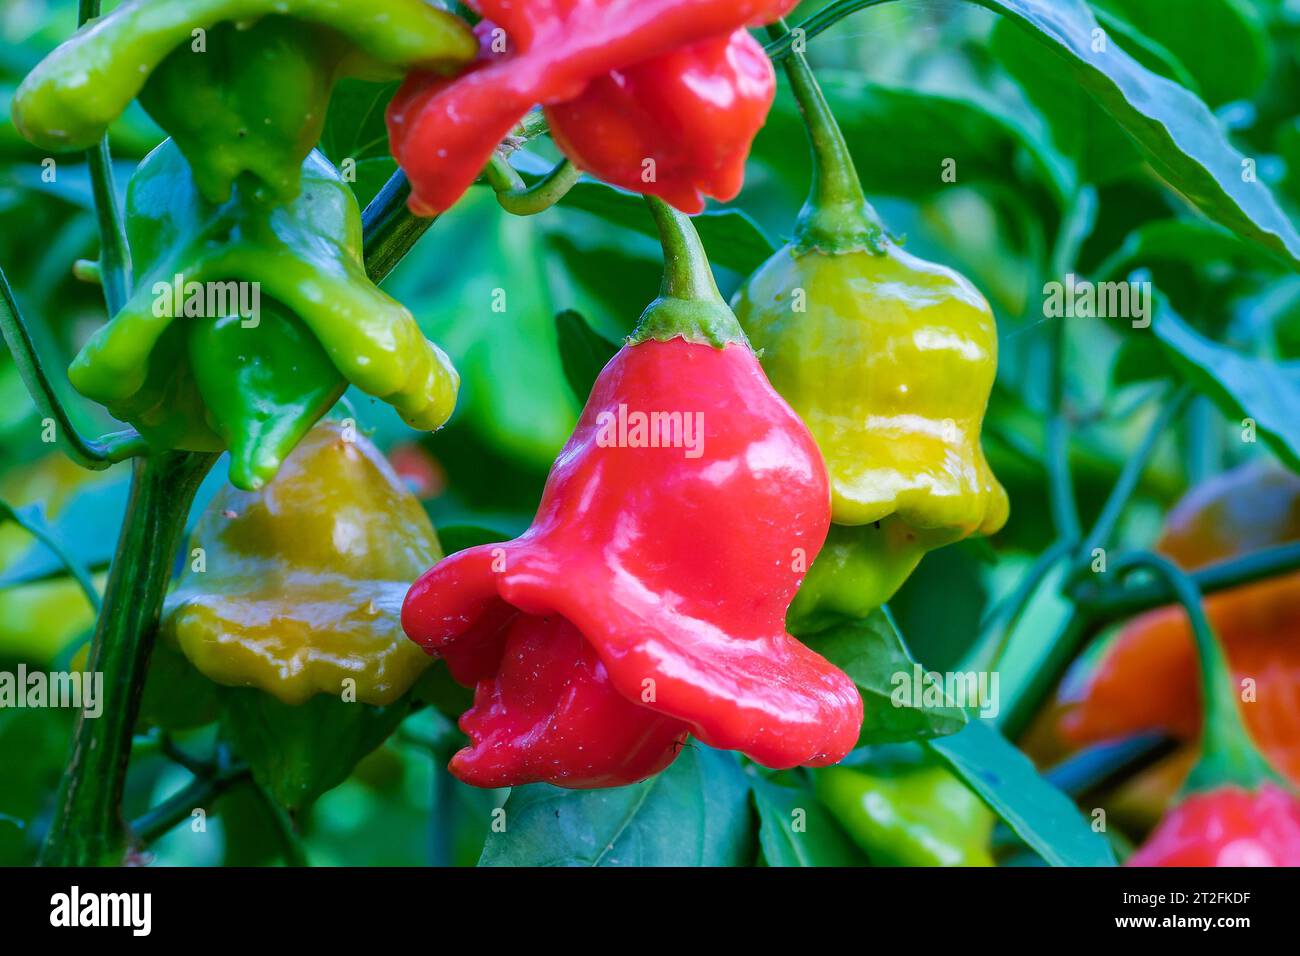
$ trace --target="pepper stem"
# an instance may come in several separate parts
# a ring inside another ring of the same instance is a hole
[[[1148,551],[1122,556],[1114,568],[1121,576],[1141,568],[1154,572],[1173,591],[1189,618],[1198,657],[1204,715],[1200,758],[1184,785],[1184,792],[1189,793],[1234,784],[1253,790],[1262,783],[1279,779],[1250,738],[1231,690],[1235,685],[1225,655],[1204,611],[1199,590],[1192,579],[1166,558]]]
[[[679,336],[694,343],[711,345],[720,349],[730,342],[748,343],[737,319],[720,294],[701,241],[689,217],[673,209],[656,197],[647,196],[646,201],[655,219],[664,252],[665,265],[660,294],[645,310],[629,342],[634,345],[647,340],[666,341]]]
[[[83,866],[113,865],[122,862],[127,842],[121,804],[140,701],[166,589],[189,509],[199,485],[218,456],[183,452],[167,452],[135,461],[130,497],[86,671],[102,674],[102,714],[95,720],[82,715],[77,724],[54,815],[41,858],[42,865]]]
[[[811,191],[798,219],[795,230],[796,251],[820,250],[835,253],[866,249],[878,254],[884,250],[885,228],[879,216],[866,198],[844,137],[802,51],[792,46],[790,55],[785,59],[785,69],[809,136],[813,163]],[[767,28],[774,39],[781,39],[789,33],[784,21],[780,20]]]

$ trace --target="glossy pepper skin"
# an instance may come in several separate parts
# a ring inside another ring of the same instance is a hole
[[[828,807],[875,866],[993,866],[990,845],[996,817],[980,799],[944,767],[919,763],[877,769],[834,767],[815,772],[817,796]]]
[[[173,137],[191,164],[198,189],[210,202],[225,202],[240,174],[250,172],[261,184],[253,192],[282,203],[297,195],[302,162],[319,140],[333,86],[344,75],[376,80],[396,79],[412,68],[446,75],[474,57],[477,46],[464,23],[422,0],[372,0],[364,4],[335,0],[128,0],[85,26],[38,65],[20,86],[13,103],[14,125],[34,144],[53,150],[85,149],[96,143],[113,121],[137,95],[148,112]]]
[[[476,685],[474,705],[460,720],[471,742],[451,763],[453,773],[475,786],[505,786],[541,780],[573,789],[634,783],[671,763],[688,731],[711,746],[742,751],[766,766],[825,765],[841,759],[858,739],[862,702],[850,678],[784,631],[785,610],[828,528],[829,495],[824,468],[806,429],[769,384],[716,290],[693,227],[653,202],[670,256],[663,295],[647,309],[637,333],[600,373],[574,433],[552,468],[532,527],[514,541],[468,549],[443,561],[414,583],[403,607],[402,625],[414,642],[446,661],[458,682]],[[672,417],[651,431],[649,414]]]
[[[817,631],[844,618],[860,618],[890,598],[927,551],[973,534],[995,533],[1008,519],[1008,500],[981,451],[980,432],[997,365],[997,330],[989,305],[971,283],[950,268],[914,257],[891,242],[863,194],[842,136],[801,56],[788,61],[791,82],[808,121],[814,149],[814,184],[791,243],[777,252],[739,288],[731,304],[773,384],[809,427],[825,459],[831,482],[833,535],[791,609],[790,626],[796,633]]]
[[[1265,784],[1254,791],[1235,786],[1225,786],[1193,794],[1171,811],[1144,843],[1125,863],[1131,867],[1240,867],[1245,866],[1300,867],[1300,800],[1279,786]]]
[[[392,704],[405,694],[429,664],[428,658],[406,640],[396,620],[408,582],[442,554],[426,512],[370,441],[333,421],[315,427],[286,461],[278,476],[257,493],[227,487],[220,491],[195,529],[185,570],[166,602],[162,631],[204,675],[223,686],[256,688],[290,706],[302,705],[315,695],[342,696],[346,680],[355,681],[355,701],[376,706]]]
[[[70,366],[69,377],[76,388],[134,426],[157,448],[231,452],[230,478],[239,488],[256,489],[272,477],[289,451],[350,384],[393,405],[413,428],[436,429],[446,421],[454,406],[459,380],[445,353],[424,338],[410,312],[380,290],[365,276],[360,212],[350,188],[318,152],[303,163],[301,194],[287,205],[271,207],[249,200],[239,186],[228,201],[216,206],[203,198],[178,148],[168,140],[141,162],[127,193],[127,231],[137,270],[136,290],[119,314],[92,336]],[[253,291],[259,293],[260,313],[236,305],[254,306]]]
[[[1061,695],[1064,707],[1060,721],[1061,735],[1076,746],[1140,731],[1164,730],[1186,739],[1194,738],[1201,722],[1195,651],[1184,612],[1172,607],[1152,611],[1129,622],[1090,673],[1068,679]],[[1294,573],[1207,596],[1204,603],[1237,680],[1254,679],[1256,700],[1239,705],[1246,727],[1271,764],[1293,782],[1300,782],[1300,649],[1294,638],[1300,631],[1300,575]],[[1213,478],[1194,489],[1171,510],[1156,549],[1189,570],[1300,538],[1300,477],[1273,465],[1249,464]]]
[[[412,182],[411,209],[419,215],[435,215],[454,204],[479,174],[498,145],[533,105],[544,105],[558,145],[582,168],[602,179],[666,199],[689,213],[701,210],[704,192],[729,200],[738,189],[750,141],[765,117],[774,89],[771,69],[757,44],[742,29],[777,19],[795,6],[795,0],[576,0],[518,3],[511,0],[477,0],[468,4],[485,18],[478,31],[483,43],[478,63],[453,80],[413,72],[389,106],[388,118],[391,150]],[[647,181],[642,175],[644,160],[655,159],[654,179]]]

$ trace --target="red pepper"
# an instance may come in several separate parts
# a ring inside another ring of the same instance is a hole
[[[1207,867],[1266,866],[1300,866],[1300,801],[1277,785],[1265,784],[1253,791],[1237,786],[1226,786],[1193,794],[1171,811],[1142,846],[1127,861],[1127,866],[1184,866]]]
[[[655,208],[671,254],[664,295],[648,309],[637,335],[603,369],[572,437],[552,468],[534,524],[515,541],[469,549],[442,561],[412,586],[403,609],[403,625],[411,639],[447,661],[456,680],[477,684],[474,707],[460,720],[472,743],[453,760],[452,771],[472,785],[501,786],[541,780],[568,787],[612,786],[641,779],[671,763],[688,731],[710,746],[739,750],[771,768],[834,764],[855,745],[862,719],[862,702],[850,678],[785,632],[785,613],[829,526],[829,483],[822,460],[806,427],[773,389],[709,276],[693,231],[660,205]],[[672,430],[648,427],[652,414],[671,416]]]
[[[433,74],[412,73],[392,101],[387,114],[392,152],[412,183],[411,210],[422,215],[435,215],[454,204],[479,174],[496,147],[535,104],[546,106],[549,120],[558,127],[556,142],[579,166],[598,177],[642,192],[663,196],[689,212],[702,209],[701,191],[729,200],[739,191],[744,159],[774,95],[775,76],[757,44],[742,28],[774,21],[796,6],[796,0],[475,0],[468,5],[486,18],[479,26],[481,57],[470,69],[451,81]],[[635,131],[622,111],[631,109],[647,127]],[[643,182],[643,162],[654,159],[653,181]],[[602,131],[619,137],[618,142],[601,143]]]

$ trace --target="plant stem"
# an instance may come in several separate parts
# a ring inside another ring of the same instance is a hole
[[[53,423],[55,440],[72,460],[83,467],[93,470],[102,470],[116,462],[143,454],[148,450],[143,438],[133,431],[114,433],[95,440],[86,439],[79,432],[61,401],[37,351],[34,340],[4,274],[0,269],[0,331],[13,357],[21,377],[40,414]]]
[[[207,777],[198,777],[180,791],[149,810],[131,824],[130,829],[132,844],[138,847],[147,847],[185,820],[190,818],[195,808],[205,808],[229,788],[250,777],[247,767],[237,767],[226,773]]]
[[[498,204],[508,213],[519,216],[531,216],[542,212],[556,205],[581,178],[582,172],[567,159],[559,163],[544,176],[529,186],[499,151],[494,153],[483,173],[495,193]]]
[[[809,196],[801,212],[795,229],[796,247],[801,250],[816,248],[831,252],[845,252],[857,249],[882,250],[885,231],[880,219],[865,197],[846,141],[803,53],[795,51],[785,60],[785,69],[809,136],[812,155],[812,182]],[[769,33],[775,37],[785,35],[785,25],[782,21],[769,26]]]
[[[656,222],[664,254],[664,269],[660,295],[644,311],[630,340],[634,344],[649,340],[666,341],[679,337],[689,342],[722,348],[731,342],[747,342],[736,318],[721,296],[702,244],[690,218],[653,196],[646,196],[645,200]]]
[[[363,211],[363,244],[365,267],[369,278],[377,284],[383,281],[435,221],[437,217],[427,218],[415,217],[406,204],[412,189],[403,171],[398,170]]]
[[[1201,742],[1201,758],[1189,777],[1184,789],[1193,790],[1230,783],[1251,787],[1274,776],[1250,739],[1236,703],[1235,682],[1223,651],[1206,616],[1199,591],[1191,578],[1168,559],[1151,552],[1137,552],[1125,555],[1113,563],[1113,572],[1122,577],[1139,570],[1151,571],[1174,593],[1189,619],[1199,664],[1203,718]]]
[[[1300,569],[1300,543],[1291,543],[1203,567],[1187,575],[1201,593],[1209,594],[1262,580]],[[1117,587],[1080,589],[1074,596],[1080,608],[1094,623],[1101,625],[1170,603],[1178,596],[1164,580],[1152,584],[1125,588]]]
[[[114,316],[120,311],[129,296],[132,283],[130,253],[125,231],[122,212],[114,182],[109,140],[107,132],[97,145],[87,151],[87,159],[100,238],[100,279],[109,316]],[[78,27],[83,26],[88,20],[100,16],[101,0],[80,0],[78,7]]]
[[[821,33],[849,15],[868,8],[884,4],[892,0],[839,0],[828,5],[799,24],[788,33],[784,32],[766,45],[765,49],[772,61],[779,62],[791,56],[796,35],[801,36],[805,41]]]
[[[99,865],[119,863],[125,848],[126,832],[120,809],[136,719],[165,592],[190,506],[200,484],[218,456],[210,454],[168,452],[135,461],[130,497],[90,655],[87,671],[103,675],[103,712],[96,720],[80,716],[41,862],[46,865]]]
[[[1069,462],[1070,429],[1064,408],[1065,379],[1064,370],[1067,341],[1065,320],[1056,318],[1051,330],[1049,369],[1049,406],[1051,413],[1047,430],[1046,443],[1050,506],[1057,537],[1072,544],[1078,543],[1082,534]]]
[[[14,522],[43,544],[60,562],[77,583],[85,595],[93,610],[98,614],[101,608],[100,596],[86,567],[71,554],[43,522],[30,520],[6,502],[0,500],[0,520],[6,519]]]

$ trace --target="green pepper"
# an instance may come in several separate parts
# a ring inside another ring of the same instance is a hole
[[[881,768],[855,769],[837,766],[815,771],[817,795],[876,866],[993,866],[990,847],[996,817],[984,803],[946,768],[920,758],[891,761]]]
[[[302,192],[289,204],[271,207],[247,199],[241,184],[224,204],[205,201],[176,145],[169,139],[146,157],[132,178],[127,197],[128,237],[139,272],[138,288],[117,316],[92,336],[70,366],[69,376],[76,388],[136,427],[155,448],[231,452],[230,479],[238,488],[255,489],[273,476],[288,452],[351,384],[392,404],[413,428],[437,429],[453,411],[459,379],[445,354],[424,338],[411,313],[368,280],[362,261],[362,225],[356,200],[335,169],[316,151],[302,165]]]
[[[989,534],[1002,527],[1008,516],[1008,498],[988,466],[980,445],[981,427],[997,364],[997,332],[989,305],[971,283],[951,269],[910,255],[892,241],[865,197],[842,136],[801,54],[787,60],[789,75],[813,141],[814,176],[811,194],[798,220],[792,242],[774,254],[737,292],[732,305],[774,386],[808,425],[824,457],[831,482],[833,531],[789,611],[787,622],[795,634],[819,630],[842,618],[859,618],[889,599],[928,551],[976,533]]]
[[[110,13],[87,24],[42,61],[23,81],[11,107],[16,128],[35,145],[54,150],[86,149],[95,143],[137,94],[147,111],[175,140],[193,167],[198,190],[211,202],[224,202],[241,173],[252,173],[272,200],[284,203],[297,194],[302,161],[319,140],[334,83],[345,75],[374,80],[397,79],[412,69],[450,75],[477,54],[477,43],[463,22],[421,0],[369,0],[365,4],[333,0],[127,0]]]
[[[355,763],[380,744],[410,710],[411,688],[433,661],[402,632],[398,613],[410,580],[443,554],[426,512],[372,443],[349,426],[328,420],[312,430],[287,459],[279,474],[258,492],[220,489],[194,530],[183,571],[165,604],[160,643],[176,646],[199,672],[218,686],[223,731],[259,781],[286,807],[298,810],[347,777]]]

